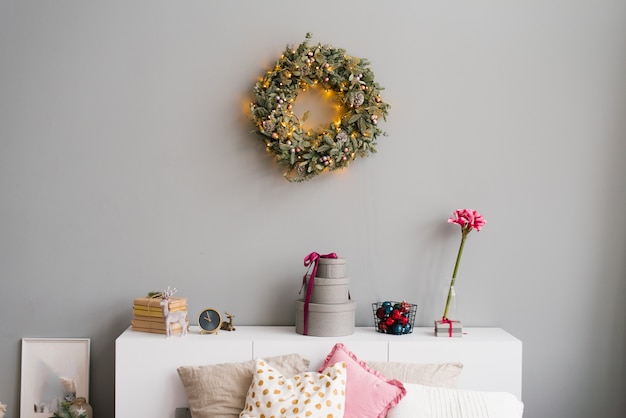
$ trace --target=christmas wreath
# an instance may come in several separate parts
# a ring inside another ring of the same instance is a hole
[[[345,49],[319,44],[311,47],[308,42],[312,35],[307,33],[305,41],[296,47],[287,47],[272,69],[256,82],[254,89],[255,98],[250,107],[253,122],[268,151],[273,153],[279,165],[287,168],[284,175],[289,181],[302,181],[324,172],[346,167],[358,156],[363,157],[376,152],[376,137],[387,134],[377,126],[380,119],[386,119],[390,105],[382,101],[380,93],[383,89],[375,81],[368,60],[347,55]],[[308,130],[302,127],[308,112],[300,119],[293,113],[293,105],[300,91],[315,87],[324,89],[342,109],[341,118],[318,130]]]

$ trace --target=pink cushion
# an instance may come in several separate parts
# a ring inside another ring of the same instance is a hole
[[[387,378],[379,372],[369,368],[365,362],[361,361],[341,343],[337,343],[333,348],[320,368],[320,372],[330,365],[341,362],[345,362],[347,366],[347,377],[345,411],[344,418],[383,418],[389,409],[398,403],[406,394],[405,388],[400,381]]]

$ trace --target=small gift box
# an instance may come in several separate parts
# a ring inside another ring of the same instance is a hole
[[[462,325],[461,321],[457,320],[435,320],[435,335],[438,337],[462,337]]]
[[[346,258],[327,258],[321,257],[318,264],[317,268],[316,277],[325,278],[344,278],[346,275]]]

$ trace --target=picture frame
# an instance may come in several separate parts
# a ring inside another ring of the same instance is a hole
[[[89,401],[90,338],[22,338],[20,418],[49,418],[52,414],[51,410],[63,400],[65,392],[60,380],[61,377],[72,379],[76,384],[76,397],[85,397]]]

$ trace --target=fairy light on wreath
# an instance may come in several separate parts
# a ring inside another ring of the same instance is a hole
[[[257,81],[254,88],[255,99],[250,106],[252,119],[260,136],[266,145],[266,150],[274,155],[279,165],[286,168],[284,175],[289,181],[302,181],[324,172],[346,167],[358,157],[363,157],[376,152],[377,137],[386,133],[377,126],[380,119],[385,120],[390,106],[382,100],[379,92],[384,89],[376,83],[368,60],[347,55],[345,49],[319,44],[311,47],[307,41],[313,36],[307,32],[305,41],[296,47],[287,47],[272,69]],[[299,92],[312,87],[320,88],[329,93],[327,97],[341,108],[342,114],[339,120],[333,121],[320,130],[307,130],[302,125],[306,116],[301,120],[294,114],[293,105]]]

